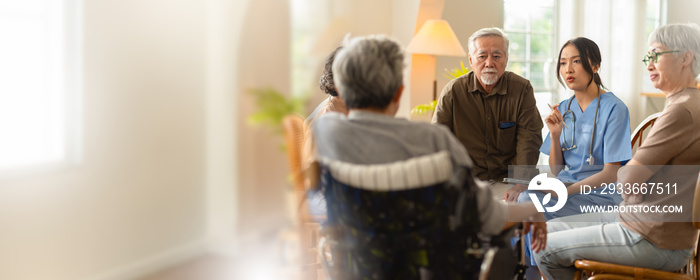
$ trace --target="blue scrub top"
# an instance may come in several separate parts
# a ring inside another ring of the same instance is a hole
[[[559,110],[564,114],[568,107],[575,117],[575,132],[574,143],[577,148],[562,152],[564,161],[565,167],[558,175],[558,179],[562,181],[577,182],[601,171],[605,163],[620,162],[624,165],[632,158],[630,123],[629,112],[627,106],[611,92],[605,92],[595,99],[588,105],[585,112],[582,111],[575,97],[569,98],[560,102]],[[567,147],[572,147],[572,130],[574,126],[569,112],[563,119],[570,129],[564,127],[559,142],[564,149],[564,137],[566,137]],[[589,156],[590,146],[594,120],[598,98],[601,98],[596,125],[592,154],[594,158],[594,165],[590,166],[586,161]],[[551,145],[549,132],[539,150],[549,156]]]

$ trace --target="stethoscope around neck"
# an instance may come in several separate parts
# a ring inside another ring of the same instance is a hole
[[[572,96],[569,100],[567,110],[563,113],[562,118],[563,122],[567,114],[571,114],[572,122],[572,137],[571,135],[572,146],[568,146],[566,139],[565,130],[566,126],[562,127],[562,133],[564,145],[562,148],[562,152],[571,150],[577,148],[575,141],[575,114],[570,109],[571,104],[575,96]],[[593,128],[590,141],[589,150],[589,156],[586,160],[587,163],[592,166],[596,162],[592,154],[593,149],[593,145],[596,129],[597,116],[601,98],[600,93],[600,88],[598,88],[598,92],[596,109],[594,117]]]

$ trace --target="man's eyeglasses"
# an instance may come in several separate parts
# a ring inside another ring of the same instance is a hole
[[[642,61],[646,67],[648,65],[649,61],[652,61],[657,64],[658,56],[663,54],[670,53],[681,52],[678,50],[670,50],[672,51],[659,52],[651,51],[650,54],[648,54],[644,56]]]

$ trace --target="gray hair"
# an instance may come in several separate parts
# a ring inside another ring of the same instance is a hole
[[[476,50],[475,42],[478,38],[494,36],[500,37],[503,39],[505,52],[506,57],[508,57],[509,47],[509,37],[504,31],[499,28],[495,27],[489,28],[484,28],[477,31],[470,36],[468,40],[469,54],[473,54]]]
[[[694,23],[687,23],[683,24],[670,24],[659,27],[650,34],[648,41],[649,45],[656,42],[664,45],[672,50],[678,50],[682,52],[678,53],[674,53],[674,55],[678,56],[687,51],[691,51],[693,54],[693,62],[691,63],[691,67],[694,77],[697,77],[700,72],[700,26]]]
[[[374,36],[358,37],[346,41],[337,55],[333,64],[334,81],[337,88],[348,109],[361,108],[385,109],[390,103],[395,94],[403,84],[403,78],[404,56],[403,51],[399,43],[384,36]]]

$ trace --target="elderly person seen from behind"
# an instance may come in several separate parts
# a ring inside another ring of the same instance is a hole
[[[700,71],[700,27],[695,24],[670,24],[659,28],[650,35],[648,53],[643,60],[653,85],[665,94],[667,103],[645,140],[628,164],[618,172],[618,186],[624,200],[619,208],[632,209],[652,209],[656,206],[671,205],[683,205],[692,209],[693,197],[700,161],[700,110],[700,91],[695,87],[697,75]],[[577,215],[548,221],[548,243],[546,249],[535,254],[538,265],[543,275],[548,279],[572,279],[575,272],[574,263],[578,258],[624,265],[671,271],[676,271],[684,267],[691,255],[698,231],[693,227],[690,210],[677,213],[655,213],[651,211],[621,211],[617,213],[597,213]],[[647,182],[680,183],[671,191],[651,191],[642,195],[639,189],[634,195],[630,188]],[[678,176],[679,171],[688,169],[692,171]]]

